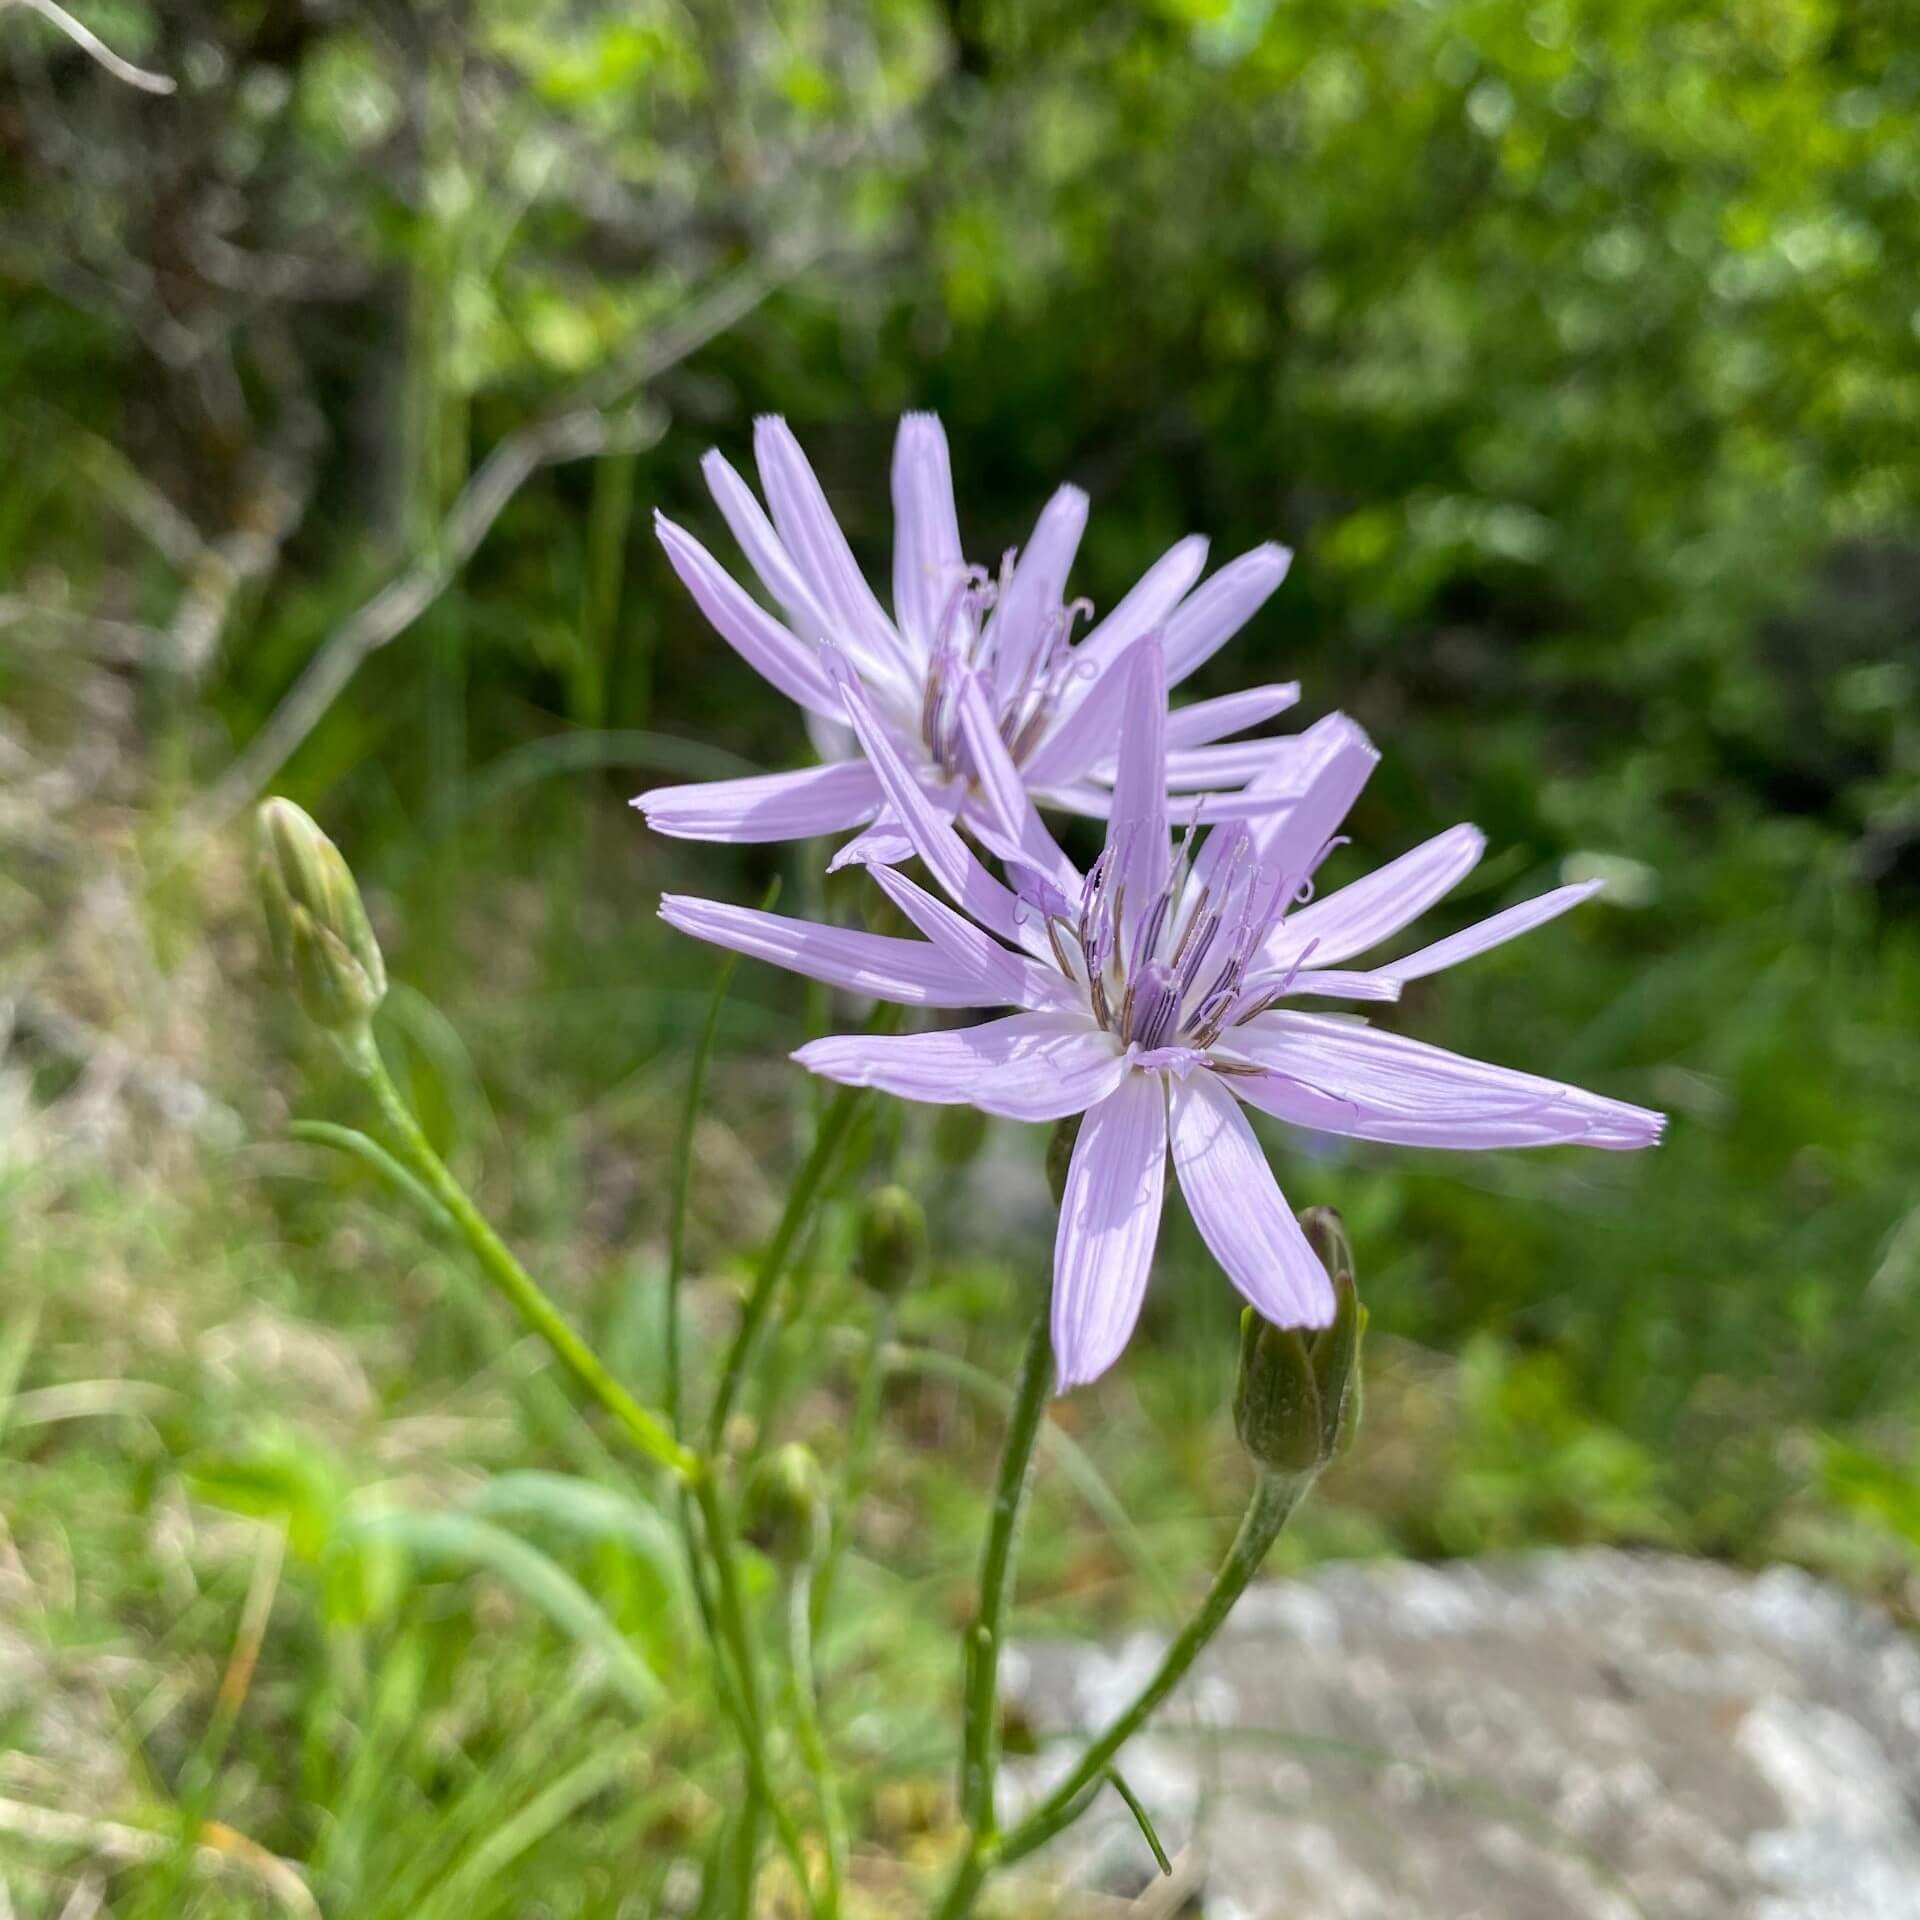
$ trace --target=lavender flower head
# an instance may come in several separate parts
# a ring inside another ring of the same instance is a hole
[[[1093,606],[1064,594],[1089,507],[1081,489],[1063,485],[1047,504],[1025,549],[1005,555],[996,577],[963,558],[945,432],[932,414],[908,413],[898,427],[892,483],[896,525],[891,616],[863,577],[817,478],[784,420],[765,416],[755,424],[756,461],[772,518],[717,450],[702,465],[719,509],[785,623],[763,610],[691,534],[659,515],[656,528],[671,562],[718,633],[772,684],[803,708],[823,765],[789,773],[651,790],[634,801],[657,832],[694,839],[773,841],[866,828],[837,861],[905,858],[912,849],[897,808],[852,734],[820,648],[830,645],[843,653],[927,801],[991,846],[997,817],[978,795],[981,768],[970,737],[983,711],[1022,785],[1043,803],[1102,818],[1110,809],[1122,685],[1116,666],[1147,632],[1161,630],[1167,685],[1178,684],[1237,632],[1285,578],[1290,554],[1270,543],[1236,558],[1195,590],[1208,548],[1197,536],[1174,545],[1097,626],[1074,638]],[[1286,741],[1225,742],[1295,704],[1299,687],[1289,682],[1187,705],[1171,721],[1165,777],[1174,792],[1235,789],[1292,745]],[[1202,802],[1202,818],[1226,817],[1233,806],[1217,797]]]
[[[986,843],[1005,847],[1014,889],[988,873],[923,789],[857,673],[829,649],[822,659],[894,817],[951,905],[884,864],[870,871],[923,939],[844,930],[683,896],[666,896],[661,914],[681,930],[866,995],[923,1007],[1020,1009],[968,1027],[898,1036],[829,1037],[800,1048],[794,1058],[833,1080],[1036,1122],[1086,1114],[1070,1163],[1056,1237],[1052,1332],[1061,1389],[1092,1381],[1119,1357],[1138,1318],[1156,1240],[1168,1153],[1205,1243],[1245,1298],[1277,1326],[1326,1326],[1334,1311],[1333,1287],[1261,1154],[1242,1104],[1306,1129],[1389,1143],[1467,1149],[1573,1143],[1618,1150],[1653,1145],[1665,1124],[1658,1113],[1381,1031],[1351,1016],[1297,1010],[1296,998],[1391,1002],[1403,985],[1514,938],[1585,899],[1598,883],[1560,887],[1382,967],[1351,972],[1336,965],[1394,935],[1461,880],[1485,847],[1476,829],[1459,825],[1324,899],[1312,900],[1312,876],[1379,757],[1357,725],[1335,714],[1301,735],[1299,752],[1249,783],[1241,817],[1199,838],[1191,823],[1171,836],[1166,792],[1167,720],[1162,642],[1152,636],[1130,649],[1121,672],[1122,720],[1106,849],[1081,875],[1041,824],[990,711],[970,703],[958,719],[977,764]]]

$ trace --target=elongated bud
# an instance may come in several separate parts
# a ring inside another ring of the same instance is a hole
[[[762,1457],[749,1475],[742,1497],[741,1526],[744,1537],[782,1566],[800,1566],[813,1559],[826,1538],[827,1490],[824,1475],[812,1451],[798,1443],[789,1443]]]
[[[1319,1331],[1276,1327],[1250,1307],[1242,1315],[1239,1366],[1234,1402],[1235,1429],[1248,1453],[1263,1470],[1297,1476],[1316,1474],[1349,1446],[1359,1415],[1360,1348],[1367,1319],[1353,1282],[1351,1252],[1337,1214],[1316,1208],[1302,1216],[1302,1225],[1332,1274],[1337,1308],[1331,1325]]]
[[[954,1104],[937,1107],[932,1126],[932,1145],[935,1156],[945,1167],[959,1168],[969,1165],[978,1155],[986,1139],[990,1117],[982,1110],[967,1104]]]
[[[259,880],[269,937],[276,961],[309,1018],[332,1033],[362,1032],[387,991],[384,962],[351,871],[337,849],[303,810],[277,796],[258,808]]]
[[[877,1293],[895,1297],[924,1278],[928,1263],[928,1230],[924,1210],[911,1192],[896,1184],[875,1189],[866,1199],[861,1214],[858,1265],[861,1278]]]
[[[1084,1119],[1084,1114],[1074,1114],[1057,1121],[1049,1140],[1046,1157],[1046,1171],[1049,1187],[1056,1206],[1063,1204],[1065,1188],[1073,1155]]]

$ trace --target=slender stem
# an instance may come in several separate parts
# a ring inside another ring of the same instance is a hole
[[[882,1295],[876,1306],[850,1426],[840,1497],[833,1514],[827,1548],[816,1576],[811,1580],[810,1631],[816,1635],[823,1631],[835,1582],[850,1537],[854,1518],[866,1491],[887,1377],[898,1303],[892,1295]]]
[[[1312,1482],[1312,1476],[1262,1473],[1233,1544],[1196,1615],[1169,1645],[1157,1669],[1132,1700],[1085,1749],[1066,1778],[1000,1842],[994,1857],[1000,1863],[1016,1862],[1077,1818],[1089,1788],[1097,1788],[1119,1751],[1175,1687],[1221,1627]]]
[[[826,1854],[824,1884],[817,1910],[821,1920],[837,1920],[845,1871],[848,1841],[844,1809],[821,1727],[812,1652],[813,1571],[804,1565],[791,1578],[787,1599],[789,1655],[796,1709],[796,1727],[803,1759],[812,1777],[819,1804]]]
[[[699,1456],[675,1439],[659,1419],[642,1407],[613,1376],[502,1241],[434,1151],[389,1076],[369,1035],[355,1054],[355,1062],[399,1143],[403,1159],[446,1211],[486,1275],[534,1333],[542,1338],[578,1384],[610,1414],[625,1438],[644,1455],[685,1482],[700,1483],[706,1476]]]
[[[734,1535],[721,1492],[710,1475],[701,1475],[689,1489],[705,1530],[707,1553],[718,1581],[713,1610],[719,1641],[731,1659],[738,1695],[739,1725],[749,1776],[749,1797],[745,1820],[750,1834],[756,1831],[755,1801],[765,1803],[810,1913],[820,1912],[807,1869],[803,1840],[773,1781],[767,1749],[764,1708],[757,1648],[744,1602]],[[750,1858],[745,1878],[750,1889],[752,1877]]]
[[[718,966],[705,1020],[690,1066],[686,1100],[675,1145],[664,1312],[665,1393],[668,1422],[677,1440],[682,1437],[683,1379],[681,1349],[680,1299],[685,1269],[685,1243],[695,1130],[706,1081],[707,1070],[724,1002],[738,956],[728,953]],[[777,880],[762,907],[770,908],[779,891]]]
[[[828,1105],[809,1152],[790,1189],[780,1222],[762,1258],[723,1367],[706,1426],[707,1452],[719,1452],[728,1420],[743,1382],[752,1347],[770,1311],[779,1284],[855,1118],[865,1089],[842,1085]],[[887,1033],[897,1021],[898,1009],[882,1005],[869,1024],[869,1032]]]
[[[982,1557],[977,1616],[966,1643],[961,1808],[976,1846],[994,1830],[994,1779],[998,1754],[998,1667],[1005,1616],[1013,1589],[1018,1533],[1051,1377],[1049,1313],[1041,1311],[1028,1338],[1003,1447],[992,1512]]]

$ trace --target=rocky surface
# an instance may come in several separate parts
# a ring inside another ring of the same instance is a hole
[[[1920,1651],[1883,1617],[1794,1569],[1744,1576],[1706,1562],[1586,1551],[1496,1564],[1343,1568],[1253,1590],[1209,1655],[1123,1764],[1176,1863],[1167,1884],[1114,1793],[1035,1862],[1049,1880],[1238,1920],[1891,1920],[1920,1920]],[[1068,1749],[1048,1736],[1101,1721],[1152,1668],[1160,1643],[1145,1634],[1111,1649],[1030,1644],[1011,1663],[1015,1699],[1042,1742],[1038,1756],[1008,1767],[1009,1816],[1065,1765]]]

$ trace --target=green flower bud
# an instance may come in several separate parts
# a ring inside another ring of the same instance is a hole
[[[1065,1116],[1057,1122],[1050,1137],[1046,1155],[1046,1173],[1049,1186],[1056,1206],[1063,1204],[1066,1183],[1073,1155],[1084,1119],[1084,1113]]]
[[[925,1213],[917,1199],[902,1186],[888,1185],[868,1194],[861,1213],[858,1264],[859,1273],[868,1286],[882,1295],[896,1296],[924,1278],[928,1263],[928,1231]]]
[[[351,872],[340,853],[305,812],[287,800],[274,797],[258,808],[259,878],[269,938],[278,966],[290,980],[304,1012],[320,1026],[338,1034],[363,1030],[386,992],[385,965]]]
[[[750,1473],[742,1497],[741,1529],[745,1538],[782,1566],[800,1566],[814,1558],[827,1537],[827,1489],[824,1475],[813,1453],[801,1443],[790,1443],[761,1458]]]
[[[953,1104],[936,1107],[931,1132],[933,1153],[942,1165],[956,1169],[972,1164],[985,1142],[990,1117],[981,1109],[965,1104]]]
[[[1337,1214],[1317,1208],[1302,1216],[1302,1227],[1333,1275],[1337,1312],[1325,1330],[1274,1327],[1250,1307],[1243,1312],[1234,1408],[1236,1430],[1249,1455],[1265,1470],[1292,1475],[1314,1475],[1349,1447],[1359,1416],[1360,1349],[1367,1317],[1355,1290],[1350,1249]]]

